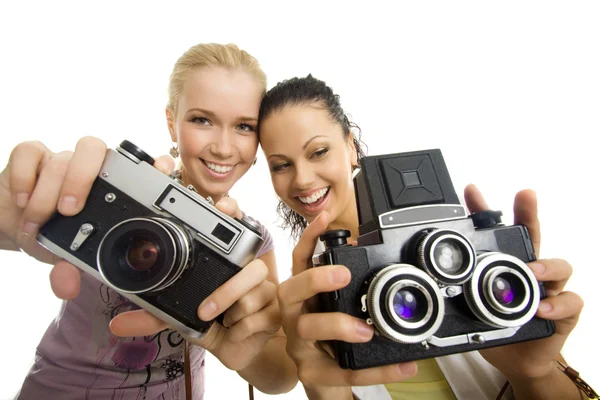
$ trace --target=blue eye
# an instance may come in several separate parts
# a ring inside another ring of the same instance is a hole
[[[284,163],[282,164],[276,165],[271,168],[271,169],[273,172],[277,172],[281,171],[286,168],[291,164],[288,163]]]

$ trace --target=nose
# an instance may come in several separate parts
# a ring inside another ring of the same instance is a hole
[[[211,148],[211,152],[220,158],[225,159],[231,157],[234,153],[233,132],[231,132],[227,129],[222,129],[216,134],[218,135],[213,142]]]
[[[301,163],[296,166],[293,184],[297,190],[306,190],[311,188],[314,182],[314,178],[315,176],[314,172],[310,166],[306,164]]]

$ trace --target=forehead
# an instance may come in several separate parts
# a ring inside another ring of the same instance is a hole
[[[342,129],[340,125],[332,120],[329,115],[327,110],[317,105],[296,105],[285,107],[268,116],[261,124],[260,138],[262,148],[268,155],[272,153],[287,153],[291,150],[296,150],[301,151],[304,144],[313,137],[319,135],[328,140],[343,140]]]
[[[179,102],[180,109],[184,112],[191,108],[200,108],[209,110],[213,112],[233,116],[257,117],[263,90],[261,83],[249,73],[241,69],[229,69],[222,67],[201,67],[190,71],[183,86]]]

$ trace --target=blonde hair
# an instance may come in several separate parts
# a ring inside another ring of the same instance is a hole
[[[251,74],[263,87],[263,95],[265,94],[267,83],[266,75],[255,58],[245,51],[240,49],[234,44],[201,43],[191,47],[176,62],[170,77],[168,92],[169,97],[167,107],[174,117],[175,116],[179,99],[185,83],[187,79],[189,72],[201,67],[218,66],[230,69],[240,68]]]

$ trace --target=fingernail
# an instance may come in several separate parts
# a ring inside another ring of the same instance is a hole
[[[341,284],[347,282],[348,278],[347,276],[347,272],[342,268],[338,268],[331,271],[330,276],[331,282],[334,284]]]
[[[38,224],[31,222],[25,222],[22,229],[23,233],[27,235],[33,235],[37,232],[39,228],[39,224]]]
[[[370,339],[373,335],[373,328],[371,327],[367,324],[359,320],[358,319],[355,323],[355,329],[359,336],[366,339]]]
[[[76,198],[73,196],[66,196],[61,199],[60,204],[60,209],[61,213],[73,213],[77,211],[77,207],[78,203]]]
[[[539,308],[539,310],[543,313],[548,313],[552,311],[552,305],[549,303],[545,302],[541,302]]]
[[[398,365],[399,370],[403,376],[407,377],[411,377],[417,374],[417,368],[416,363],[412,362],[409,363],[405,363],[401,364]]]
[[[27,193],[19,193],[15,195],[15,200],[14,198],[16,205],[20,208],[25,208],[29,200],[30,195]]]
[[[540,275],[542,275],[546,270],[546,268],[544,264],[537,262],[532,262],[534,263],[530,263],[529,266],[534,272]]]
[[[205,321],[208,321],[212,319],[217,309],[216,303],[212,301],[210,301],[205,304],[200,306],[199,314],[199,318]]]

